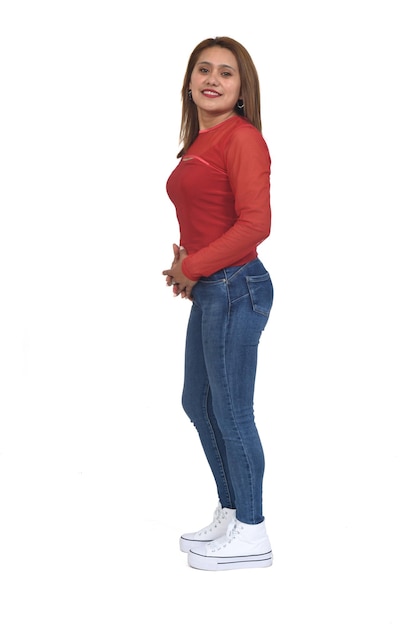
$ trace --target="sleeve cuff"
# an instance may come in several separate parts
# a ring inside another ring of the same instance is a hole
[[[190,262],[192,266],[192,255],[190,255],[185,258],[182,264],[182,271],[186,277],[190,280],[194,281],[198,281],[201,275],[197,275],[192,271],[192,267],[190,267]]]

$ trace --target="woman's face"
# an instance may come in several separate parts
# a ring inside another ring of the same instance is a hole
[[[236,57],[230,50],[217,46],[206,49],[201,53],[192,72],[189,87],[192,93],[192,98],[198,109],[200,128],[207,128],[228,118],[234,113],[234,109],[240,95],[241,82]]]

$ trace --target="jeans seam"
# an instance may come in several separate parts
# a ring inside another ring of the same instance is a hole
[[[215,449],[216,458],[217,458],[218,469],[222,479],[223,487],[227,493],[228,497],[228,500],[231,504],[232,499],[222,458],[220,451],[218,447],[217,442],[208,410],[208,398],[210,391],[210,385],[208,380],[207,382],[206,389],[204,395],[204,399],[202,408],[204,415],[204,417],[209,426],[210,430],[210,436],[212,444]],[[215,415],[213,419],[216,419]]]

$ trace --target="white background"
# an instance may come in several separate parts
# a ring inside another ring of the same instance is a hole
[[[0,420],[0,619],[2,626],[92,626],[181,623],[187,625],[228,622],[288,626],[417,626],[416,464],[416,165],[416,24],[411,1],[337,1],[177,2],[5,0],[0,8],[1,206],[0,239]],[[165,182],[177,161],[181,84],[190,52],[200,40],[217,35],[232,36],[248,47],[261,79],[264,133],[272,156],[273,232],[258,252],[274,279],[275,305],[261,344],[255,411],[266,454],[265,513],[275,559],[273,568],[218,573],[190,570],[178,548],[178,535],[209,523],[217,499],[195,431],[180,407],[185,327],[191,303],[173,298],[160,273],[171,264],[171,244],[179,238],[174,211],[165,193]]]

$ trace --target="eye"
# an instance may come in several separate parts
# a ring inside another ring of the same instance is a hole
[[[199,71],[202,73],[208,73],[208,69],[203,67],[201,67]]]
[[[222,75],[228,77],[232,75],[229,71],[226,71],[222,72]]]

